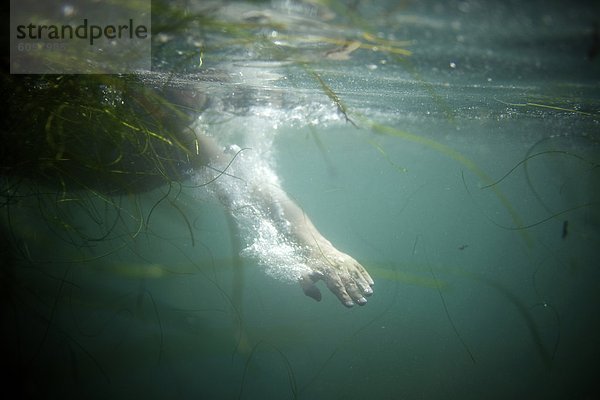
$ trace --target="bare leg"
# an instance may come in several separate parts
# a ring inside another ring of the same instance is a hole
[[[283,190],[277,187],[263,188],[265,200],[279,206],[283,212],[283,216],[289,223],[289,230],[293,239],[307,249],[307,264],[311,267],[312,272],[301,277],[300,282],[305,294],[318,301],[321,297],[320,293],[315,284],[318,280],[324,280],[327,286],[345,306],[350,307],[356,303],[363,306],[367,301],[365,296],[370,296],[373,292],[371,286],[374,282],[364,267],[353,258],[337,249],[321,234],[301,208],[293,201],[287,195]]]
[[[306,258],[305,263],[309,268],[309,272],[304,273],[298,279],[306,295],[318,301],[321,299],[321,294],[315,283],[322,279],[330,289],[346,307],[351,307],[355,304],[364,305],[367,301],[365,296],[370,296],[373,292],[371,287],[374,283],[372,279],[364,267],[353,258],[337,249],[321,234],[301,208],[277,185],[259,183],[248,188],[253,191],[253,201],[261,202],[261,208],[270,210],[269,216],[281,229],[285,230],[289,239],[302,249],[302,253]],[[206,164],[223,169],[231,159],[231,155],[227,154],[209,137],[202,135],[197,135],[199,154]],[[230,194],[221,192],[220,196],[226,197]]]

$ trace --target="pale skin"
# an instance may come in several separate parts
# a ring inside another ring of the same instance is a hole
[[[364,267],[352,257],[338,249],[320,233],[306,214],[281,188],[273,185],[263,185],[254,189],[257,193],[256,200],[264,203],[267,208],[272,207],[278,210],[279,214],[276,218],[284,218],[287,226],[287,230],[293,241],[305,249],[306,263],[310,268],[309,272],[300,277],[299,283],[305,294],[317,301],[321,301],[321,293],[316,284],[319,280],[323,280],[328,288],[339,300],[345,307],[352,307],[357,304],[362,306],[367,303],[367,297],[373,294],[372,288],[374,281]],[[204,164],[218,165],[223,166],[230,161],[231,156],[225,154],[221,148],[209,137],[197,134],[199,156]]]

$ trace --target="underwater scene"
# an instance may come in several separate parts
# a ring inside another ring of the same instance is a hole
[[[15,398],[356,399],[600,399],[597,381],[600,337],[600,4],[586,1],[403,1],[287,0],[231,2],[176,0],[152,2],[152,69],[125,75],[10,75],[4,62],[1,162],[0,259],[3,389],[16,391]],[[74,13],[79,1],[62,3]]]

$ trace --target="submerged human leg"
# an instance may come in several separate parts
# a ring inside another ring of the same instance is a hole
[[[307,296],[320,302],[321,296],[320,291],[314,284],[322,279],[331,292],[347,307],[351,307],[355,304],[364,305],[367,301],[365,297],[373,293],[372,286],[374,281],[362,265],[349,255],[339,250],[321,234],[300,206],[290,198],[285,191],[273,183],[256,178],[253,182],[246,182],[243,190],[247,191],[252,202],[260,209],[267,210],[266,216],[273,224],[298,250],[302,254],[303,264],[307,267],[296,277]],[[220,148],[218,144],[210,137],[198,133],[197,138],[202,158],[206,162],[207,168],[211,168],[223,179],[235,179],[227,171],[235,156]],[[233,206],[233,194],[230,186],[220,180],[215,180],[217,187],[222,183],[217,195],[232,207],[232,213],[238,205]]]

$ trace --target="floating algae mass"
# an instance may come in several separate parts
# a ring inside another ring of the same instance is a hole
[[[163,89],[146,86],[137,76],[64,75],[26,76],[4,76],[3,93],[12,94],[4,97],[7,118],[3,120],[3,142],[13,144],[2,148],[2,171],[5,176],[26,178],[67,191],[85,189],[112,192],[142,191],[182,178],[193,162],[192,148],[194,137],[189,127],[193,117],[202,107],[202,94],[197,94],[195,104],[178,104],[171,101]]]
[[[6,385],[26,397],[101,398],[294,398],[299,399],[364,398],[594,398],[599,345],[597,246],[600,240],[599,64],[594,49],[598,34],[592,16],[600,15],[599,7],[580,2],[399,2],[291,1],[218,3],[192,0],[152,2],[152,70],[126,75],[3,75],[0,162],[0,317],[3,335],[0,352]],[[244,199],[248,182],[271,173],[326,237],[366,267],[376,284],[366,306],[346,310],[327,292],[318,304],[305,296],[298,284],[271,278],[296,261],[288,255],[291,246],[250,202],[225,202],[216,187],[232,189],[235,200]],[[215,171],[202,167],[203,147],[196,134],[207,135],[226,150],[227,167]]]

